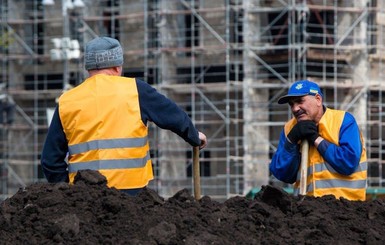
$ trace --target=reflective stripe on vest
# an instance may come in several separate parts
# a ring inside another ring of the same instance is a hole
[[[315,189],[313,183],[308,183],[306,192],[312,192],[316,189],[337,188],[344,188],[359,189],[366,188],[367,184],[367,179],[361,180],[353,180],[333,179],[329,179],[327,180],[315,180]],[[307,176],[310,176],[316,173],[321,173],[319,172],[327,171],[334,174],[339,174],[331,166],[330,164],[326,162],[327,163],[317,164],[307,168]],[[359,164],[353,174],[365,171],[367,171],[367,161]],[[294,194],[299,195],[299,188],[295,188]],[[314,172],[312,171],[314,167]]]
[[[352,181],[337,179],[334,179],[330,180],[319,180],[315,181],[316,189],[335,188],[344,188],[359,189],[366,188],[367,181],[365,180],[358,180]],[[314,190],[314,186],[312,182],[308,187],[308,192],[312,192]]]
[[[69,147],[69,154],[71,155],[83,153],[91,150],[102,149],[124,148],[140,147],[144,147],[147,143],[147,136],[142,138],[118,139],[113,139],[97,140],[71,145]]]
[[[140,168],[145,167],[146,163],[150,159],[150,155],[148,153],[144,158],[134,159],[118,159],[100,160],[85,162],[81,162],[74,164],[70,164],[68,165],[68,169],[69,173],[75,173],[76,171],[88,169],[91,170],[115,169],[121,169]]]
[[[367,181],[366,180],[358,179],[354,180],[334,179],[330,179],[328,180],[315,180],[315,188],[317,189],[332,188],[348,188],[357,189],[366,188]],[[311,167],[308,168],[308,176],[312,174],[325,171],[327,171],[334,174],[339,174],[327,163],[323,163],[325,164],[318,164],[314,165],[314,173],[313,172]],[[367,162],[364,162],[359,164],[353,174],[365,171],[367,171]],[[307,192],[312,192],[314,189],[314,184],[310,183],[307,188]]]
[[[332,173],[337,173],[337,171],[335,171],[329,163],[325,162],[325,163],[316,164],[312,166],[307,169],[308,176],[312,174],[313,174],[313,167],[314,169],[314,173],[325,171],[328,171]],[[354,172],[355,173],[365,171],[367,171],[367,162],[363,162],[359,164]]]

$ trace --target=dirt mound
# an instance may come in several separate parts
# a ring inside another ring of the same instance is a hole
[[[74,185],[63,183],[55,184],[37,183],[20,190],[12,197],[0,204],[0,244],[147,244],[221,244],[328,244],[385,244],[385,203],[383,199],[363,202],[351,202],[343,199],[337,200],[330,196],[319,198],[307,197],[303,198],[293,197],[282,190],[271,186],[264,186],[253,200],[242,197],[233,197],[222,203],[211,200],[207,195],[197,202],[187,190],[183,190],[166,200],[150,189],[143,191],[136,197],[130,197],[116,190],[107,187],[104,177],[93,171],[84,171],[78,174]]]

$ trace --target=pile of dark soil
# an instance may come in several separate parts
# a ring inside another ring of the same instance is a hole
[[[85,171],[78,174],[74,185],[63,183],[55,184],[37,183],[20,190],[12,197],[0,204],[0,244],[155,244],[221,244],[343,244],[385,244],[385,200],[379,200],[360,202],[353,202],[342,199],[338,201],[331,196],[319,198],[292,196],[280,189],[265,185],[253,200],[242,197],[231,198],[221,204],[205,196],[197,202],[187,190],[182,190],[169,199],[165,200],[150,189],[143,191],[136,197],[127,196],[115,189],[107,188],[105,178],[93,171]]]

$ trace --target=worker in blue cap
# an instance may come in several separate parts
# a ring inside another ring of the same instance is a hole
[[[295,194],[298,194],[300,183],[300,176],[299,172],[301,160],[300,144],[304,139],[310,143],[307,162],[307,181],[305,193],[310,196],[316,196],[333,195],[337,198],[343,197],[349,200],[365,200],[367,183],[367,162],[366,151],[362,134],[353,115],[349,112],[327,108],[323,103],[324,97],[319,85],[309,80],[301,80],[292,84],[287,94],[279,98],[278,104],[288,104],[294,117],[286,123],[281,133],[278,147],[272,158],[270,165],[270,171],[276,178],[284,182],[293,184]]]

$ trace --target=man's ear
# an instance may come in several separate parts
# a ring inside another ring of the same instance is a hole
[[[118,74],[119,75],[123,74],[122,73],[122,67],[121,66],[112,67],[114,68],[114,73]]]
[[[320,94],[316,94],[315,97],[317,101],[317,104],[322,106],[323,102],[323,99],[321,95]]]
[[[116,66],[114,67],[113,68],[115,73],[118,73],[119,72],[119,68],[120,67]]]

